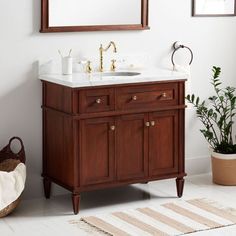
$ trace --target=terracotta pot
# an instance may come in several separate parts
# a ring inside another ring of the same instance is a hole
[[[236,154],[223,154],[212,152],[212,168],[213,182],[220,185],[231,186],[236,186]]]

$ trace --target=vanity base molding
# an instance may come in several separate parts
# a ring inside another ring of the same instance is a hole
[[[101,189],[117,187],[137,183],[146,183],[157,180],[176,178],[177,192],[178,197],[182,197],[184,185],[185,167],[184,155],[185,85],[185,80],[174,80],[172,81],[143,83],[80,88],[72,88],[44,81],[43,82],[43,170],[45,197],[50,198],[51,182],[55,183],[71,191],[74,213],[79,213],[80,193]]]

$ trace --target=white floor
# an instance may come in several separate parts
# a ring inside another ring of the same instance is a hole
[[[144,207],[154,203],[158,204],[171,201],[176,198],[175,180],[167,180],[165,181],[153,182],[146,185],[141,184],[125,187],[82,194],[80,215],[76,216],[72,214],[72,208],[70,195],[53,197],[51,200],[38,199],[23,201],[15,213],[7,217],[0,220],[0,236],[14,235],[25,236],[50,236],[54,235],[61,236],[67,235],[72,236],[82,236],[91,234],[81,231],[76,223],[81,216],[90,215],[103,212],[110,212],[130,208]],[[227,206],[236,208],[236,187],[225,187],[212,184],[210,175],[187,177],[183,199],[206,198],[216,201]],[[200,236],[204,235],[209,236],[215,235],[224,236],[236,236],[236,226],[225,228],[191,234],[191,236]],[[151,197],[147,194],[150,193]]]

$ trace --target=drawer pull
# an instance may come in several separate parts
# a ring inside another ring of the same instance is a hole
[[[156,123],[154,122],[156,121],[151,121],[151,126],[153,126],[154,127]]]
[[[135,94],[133,97],[132,95],[132,100],[135,101],[137,101],[138,98]]]
[[[145,125],[146,127],[150,127],[150,122],[146,122]]]
[[[101,104],[102,101],[99,97],[97,100],[96,98],[96,103],[99,104]]]
[[[110,130],[113,131],[115,131],[116,128],[113,124],[111,127],[110,125]]]
[[[167,98],[167,93],[163,92],[165,93],[162,93],[162,97],[165,98]]]

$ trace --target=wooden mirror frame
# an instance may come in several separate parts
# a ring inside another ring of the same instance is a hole
[[[81,26],[64,26],[50,27],[49,24],[49,0],[41,0],[41,28],[40,32],[43,33],[64,32],[71,32],[92,31],[106,31],[127,30],[145,30],[149,29],[148,22],[148,14],[149,0],[140,0],[141,2],[141,20],[140,24],[135,24],[129,25],[131,24],[125,25],[101,25]]]

